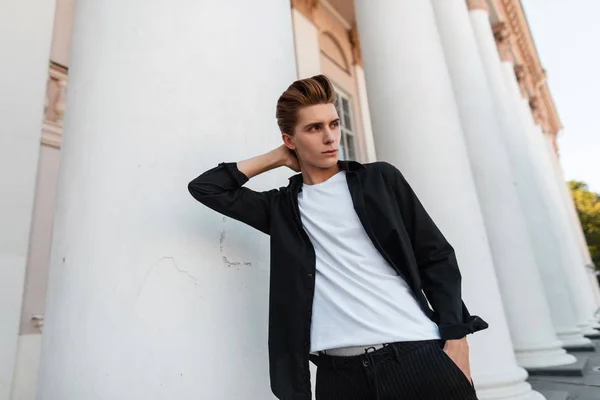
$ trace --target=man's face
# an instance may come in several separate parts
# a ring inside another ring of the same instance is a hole
[[[340,139],[340,120],[336,109],[333,104],[321,104],[304,107],[298,110],[298,122],[293,136],[284,134],[283,139],[288,148],[295,150],[302,167],[309,166],[325,169],[333,166],[337,164],[338,156],[338,147]]]

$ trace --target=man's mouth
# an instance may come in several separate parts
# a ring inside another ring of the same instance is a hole
[[[322,153],[328,155],[332,155],[338,152],[337,151],[337,150],[327,150],[329,151],[325,151]]]

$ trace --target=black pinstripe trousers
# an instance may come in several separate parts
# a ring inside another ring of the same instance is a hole
[[[383,348],[360,355],[347,357],[340,357],[321,355],[311,358],[317,364],[316,393],[316,400],[452,400],[477,400],[475,389],[460,369],[443,351],[443,342],[438,339],[429,341],[399,342],[387,345]]]

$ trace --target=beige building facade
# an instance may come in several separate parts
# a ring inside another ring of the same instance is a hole
[[[465,300],[491,324],[490,330],[470,338],[473,373],[480,399],[543,399],[526,381],[528,369],[568,366],[576,360],[565,351],[594,346],[588,338],[600,336],[594,315],[600,300],[600,290],[585,264],[590,264],[582,233],[561,175],[556,138],[562,127],[520,0],[441,0],[372,2],[362,0],[267,0],[250,6],[239,0],[198,5],[185,1],[181,10],[169,9],[158,0],[138,1],[120,10],[119,2],[57,0],[36,11],[37,25],[25,33],[39,44],[22,51],[0,41],[0,50],[10,57],[23,57],[34,69],[16,68],[0,80],[0,87],[26,80],[32,88],[0,113],[7,131],[1,131],[4,177],[17,175],[30,185],[7,186],[7,204],[0,208],[9,223],[1,228],[2,269],[9,270],[0,286],[0,400],[188,398],[207,384],[209,399],[269,398],[266,353],[265,293],[268,290],[268,253],[265,239],[234,222],[207,213],[181,214],[199,208],[178,197],[186,195],[181,183],[223,157],[242,158],[277,144],[276,126],[272,122],[276,95],[294,79],[325,73],[335,83],[343,133],[340,145],[343,158],[362,162],[393,161],[409,179],[435,219],[457,249],[464,278]],[[241,388],[228,388],[218,366],[198,366],[205,360],[218,360],[216,348],[229,342],[244,361],[232,368]],[[15,5],[0,19],[14,36],[33,11]],[[193,117],[196,108],[238,120],[225,127]],[[153,175],[166,192],[175,178],[177,201],[153,193]],[[516,225],[521,239],[517,258],[506,259]],[[257,181],[260,188],[286,184],[281,173]],[[502,198],[503,211],[519,221],[506,225],[494,212]],[[472,73],[480,92],[469,92],[469,81],[460,78]],[[195,75],[233,83],[215,87]],[[235,60],[227,52],[239,54],[238,66],[218,68]],[[138,122],[146,116],[166,113],[153,122]],[[136,3],[143,11],[138,15],[128,9]],[[28,141],[10,137],[26,131]],[[172,70],[162,64],[166,58],[175,63]],[[139,89],[131,81],[139,69]],[[494,179],[497,193],[484,182]],[[250,324],[265,325],[241,333]],[[181,61],[195,58],[188,68]],[[162,148],[173,153],[157,156]],[[180,54],[188,48],[193,57]]]

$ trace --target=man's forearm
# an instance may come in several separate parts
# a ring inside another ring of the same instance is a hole
[[[275,189],[263,192],[257,192],[243,186],[249,179],[261,173],[281,166],[288,165],[285,158],[285,153],[276,150],[236,163],[221,163],[216,167],[204,172],[188,184],[188,189],[191,195],[197,200],[208,207],[224,215],[247,224],[269,235],[270,225],[270,211],[272,200],[279,191]]]
[[[237,162],[237,166],[240,172],[247,176],[249,179],[255,176],[265,172],[285,165],[285,160],[278,148],[258,156],[245,160]]]

